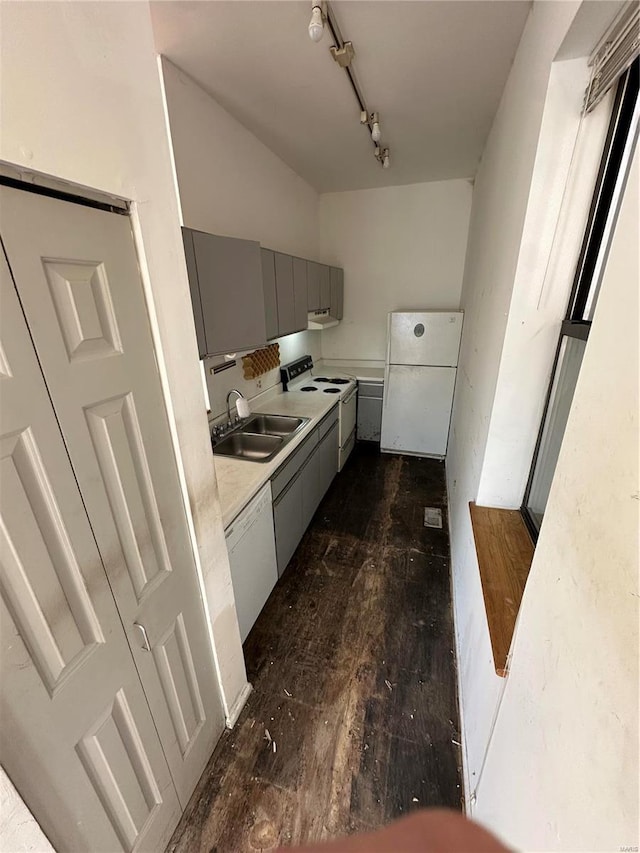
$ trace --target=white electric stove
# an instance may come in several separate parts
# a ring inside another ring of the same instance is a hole
[[[304,356],[280,369],[284,392],[295,394],[322,394],[333,397],[339,402],[339,447],[338,470],[342,469],[355,443],[357,392],[357,382],[354,377],[346,375],[337,375],[327,376],[320,373],[315,375],[313,361],[311,356]]]

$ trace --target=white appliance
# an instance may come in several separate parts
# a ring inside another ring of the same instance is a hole
[[[284,391],[299,394],[324,394],[334,396],[339,402],[339,438],[338,471],[342,469],[355,445],[356,432],[357,382],[356,378],[347,374],[336,374],[331,371],[331,375],[314,375],[312,357],[307,355],[281,368],[281,376]]]
[[[443,458],[446,454],[463,320],[463,312],[393,312],[388,315],[388,339],[381,441],[381,451],[411,454]]]
[[[272,509],[271,486],[269,481],[225,531],[226,541],[230,564],[236,607],[242,642],[244,642],[278,579]]]

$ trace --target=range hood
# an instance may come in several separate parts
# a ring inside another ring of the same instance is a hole
[[[326,310],[312,311],[308,313],[308,330],[316,330],[329,328],[338,325],[339,321],[330,315],[329,310],[325,309]]]

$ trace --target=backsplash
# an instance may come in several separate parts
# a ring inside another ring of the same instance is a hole
[[[249,401],[258,395],[280,383],[280,368],[269,371],[256,379],[246,380],[243,375],[242,357],[238,355],[235,365],[215,375],[212,372],[213,368],[224,362],[220,357],[204,359],[204,364],[211,408],[209,420],[214,421],[226,413],[226,396],[233,387],[240,391]],[[280,349],[280,361],[283,365],[309,353],[315,362],[321,359],[321,331],[303,331],[277,339]]]

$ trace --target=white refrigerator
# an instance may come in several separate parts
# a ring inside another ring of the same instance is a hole
[[[381,451],[443,458],[446,454],[462,328],[463,312],[393,312],[388,315],[388,332],[381,442]]]

